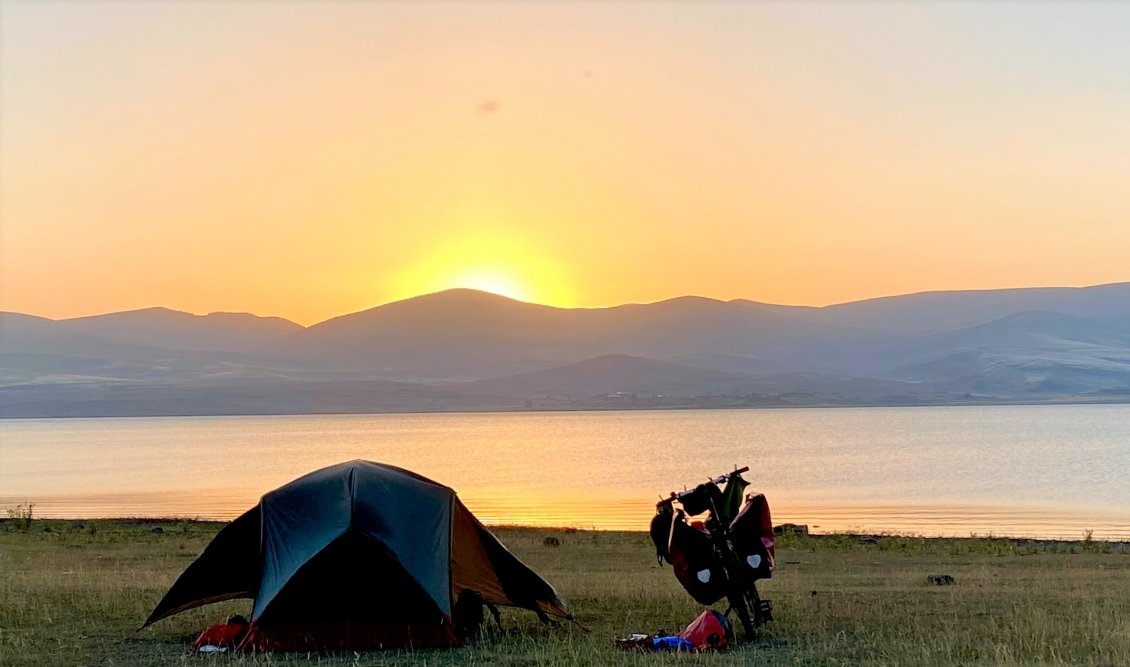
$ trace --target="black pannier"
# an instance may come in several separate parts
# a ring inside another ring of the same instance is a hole
[[[748,567],[753,579],[771,578],[774,567],[773,531],[771,518],[767,501],[762,494],[750,495],[746,503],[731,524],[731,538],[734,549],[743,567]]]
[[[651,533],[659,557],[671,563],[677,578],[687,592],[698,602],[705,605],[713,604],[726,595],[727,584],[725,571],[706,532],[687,523],[685,512],[661,512],[652,519]]]
[[[666,511],[657,513],[653,518],[650,524],[649,532],[656,549],[657,558],[660,564],[665,561],[670,561],[668,547],[668,543],[671,538],[672,525],[675,518],[674,512],[669,507]]]

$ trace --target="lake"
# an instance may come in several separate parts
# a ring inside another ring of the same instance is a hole
[[[848,530],[950,535],[987,534],[1079,539],[1086,529],[1103,538],[1130,538],[1130,405],[1026,406],[286,416],[0,420],[0,505],[34,502],[37,517],[182,516],[229,519],[254,505],[262,494],[318,467],[357,458],[403,466],[456,489],[466,504],[487,523],[551,525],[645,530],[658,497],[744,464],[751,467],[747,479],[768,497],[776,522],[808,523],[815,531]]]

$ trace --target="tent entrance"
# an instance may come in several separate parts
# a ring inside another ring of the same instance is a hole
[[[444,622],[444,614],[430,597],[405,571],[384,546],[354,530],[348,530],[302,566],[255,621],[263,627],[279,624],[299,624],[307,622],[335,622],[347,619],[368,622],[392,622],[438,626]]]

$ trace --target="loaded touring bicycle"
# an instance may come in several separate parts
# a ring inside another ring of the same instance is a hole
[[[771,620],[772,603],[759,597],[756,580],[772,577],[775,564],[772,520],[766,498],[760,493],[744,494],[748,483],[740,476],[749,469],[744,467],[679,493],[674,492],[657,504],[657,512],[651,523],[650,531],[660,563],[667,561],[672,565],[677,578],[692,598],[704,605],[711,605],[726,597],[729,604],[726,614],[735,613],[748,640],[756,627]]]

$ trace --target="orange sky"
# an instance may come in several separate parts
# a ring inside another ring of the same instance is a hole
[[[607,305],[687,294],[815,305],[917,290],[1087,284],[1130,280],[1130,50],[1119,29],[1130,21],[1130,4],[862,4],[276,3],[7,2],[3,5],[0,116],[0,308],[57,317],[159,305],[195,312],[233,310],[285,316],[305,324],[406,296],[453,286],[479,287],[556,305]]]

